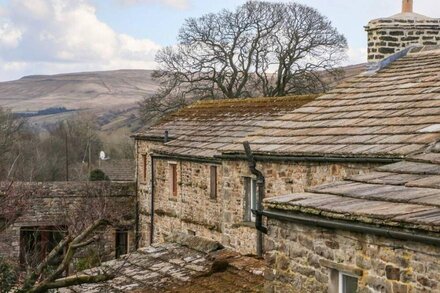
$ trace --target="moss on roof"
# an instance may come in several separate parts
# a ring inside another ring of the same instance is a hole
[[[316,99],[320,95],[298,95],[296,96],[272,97],[248,98],[225,99],[207,100],[203,100],[181,109],[168,115],[161,120],[159,124],[181,118],[188,119],[200,119],[236,115],[240,115],[260,113],[269,113],[293,110],[298,108]]]

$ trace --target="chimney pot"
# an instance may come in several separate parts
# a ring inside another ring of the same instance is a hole
[[[413,0],[402,0],[402,12],[405,13],[412,13],[413,11]]]

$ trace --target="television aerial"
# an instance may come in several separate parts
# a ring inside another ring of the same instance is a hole
[[[99,158],[99,159],[103,161],[108,160],[109,160],[109,159],[108,155],[107,157],[104,151],[100,151]]]

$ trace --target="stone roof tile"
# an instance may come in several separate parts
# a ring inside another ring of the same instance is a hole
[[[374,172],[362,175],[352,176],[342,181],[327,184],[310,188],[303,193],[288,195],[266,199],[265,205],[273,209],[287,210],[348,220],[369,223],[392,226],[404,226],[409,229],[417,229],[431,232],[440,233],[440,153],[427,153],[409,157],[407,160],[377,168]]]

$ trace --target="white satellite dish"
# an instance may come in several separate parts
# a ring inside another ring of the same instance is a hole
[[[104,151],[101,151],[99,155],[100,160],[104,160],[102,161],[107,160],[110,158],[108,157],[106,157],[106,155]]]

